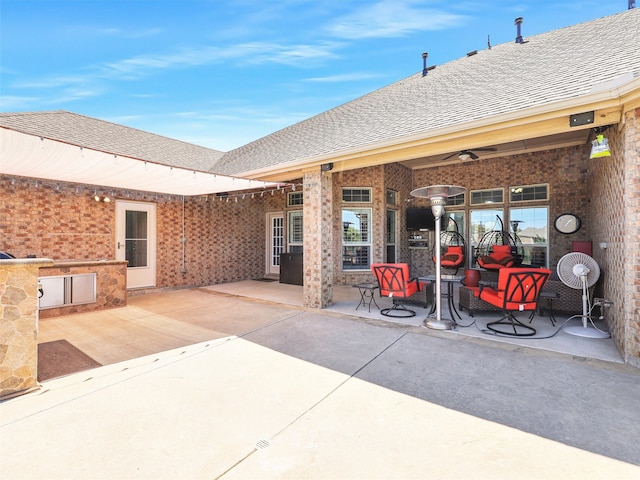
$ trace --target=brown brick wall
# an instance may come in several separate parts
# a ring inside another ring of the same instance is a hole
[[[408,239],[409,235],[406,229],[406,209],[410,203],[406,201],[411,198],[409,193],[412,189],[412,171],[399,165],[392,164],[384,166],[385,174],[385,190],[388,189],[398,192],[398,202],[397,206],[387,206],[387,208],[397,210],[398,212],[398,219],[397,258],[406,261],[409,257]]]
[[[572,250],[572,242],[590,240],[590,226],[587,220],[589,209],[589,194],[587,184],[589,150],[584,147],[571,147],[499,158],[462,163],[455,165],[418,170],[414,172],[413,188],[441,184],[452,184],[466,187],[468,196],[470,190],[486,189],[504,187],[505,203],[499,207],[506,209],[510,208],[507,190],[509,186],[540,184],[549,184],[549,232],[550,253],[549,264],[553,269],[561,257]],[[565,212],[576,213],[583,221],[583,226],[575,235],[563,235],[556,232],[552,225],[556,216]],[[416,199],[415,206],[429,206],[428,199]],[[540,202],[518,202],[516,207],[524,207],[528,205],[540,205]],[[470,209],[468,199],[464,208],[467,213]],[[464,209],[456,207],[456,211]]]
[[[372,188],[372,203],[349,203],[348,207],[359,208],[372,208],[372,235],[371,258],[373,262],[382,260],[384,253],[385,197],[385,175],[384,166],[376,166],[362,169],[336,173],[332,175],[333,185],[333,229],[336,233],[334,245],[334,283],[341,285],[355,284],[372,281],[373,277],[370,271],[343,271],[342,266],[342,187],[365,187]]]
[[[0,177],[0,250],[8,251],[18,257],[30,255],[60,260],[65,259],[90,259],[113,258],[114,218],[114,203],[95,202],[92,198],[95,189],[89,187],[47,182],[33,179]]]
[[[355,171],[333,173],[334,185],[334,229],[341,230],[341,192],[343,187],[372,187],[373,203],[352,206],[373,208],[374,220],[372,261],[379,261],[384,259],[386,188],[399,191],[399,237],[398,260],[412,264],[412,274],[432,273],[433,263],[430,250],[408,250],[408,233],[405,228],[405,213],[408,206],[429,207],[429,200],[410,197],[410,190],[424,186],[442,184],[461,185],[470,190],[505,187],[505,209],[510,208],[506,187],[511,186],[549,183],[549,231],[550,252],[549,265],[553,271],[559,259],[572,250],[572,241],[591,241],[590,226],[588,215],[590,209],[588,179],[588,163],[589,149],[585,147],[567,147],[553,150],[478,161],[411,171],[399,165],[371,167]],[[372,279],[368,272],[343,272],[341,264],[341,239],[336,235],[334,278],[335,284],[354,284]],[[574,212],[584,221],[580,231],[572,235],[561,235],[552,228],[554,217],[565,212]],[[455,209],[469,211],[471,207],[467,205]],[[527,202],[518,202],[517,207],[527,206]],[[540,205],[539,201],[529,205]]]
[[[99,195],[109,195],[113,201],[109,203],[93,201],[95,187],[7,176],[0,176],[0,251],[7,251],[20,258],[32,255],[59,260],[80,260],[115,259],[115,200],[154,202],[157,208],[157,288],[196,286],[264,276],[265,269],[265,210],[284,210],[286,195],[280,194],[241,198],[233,196],[227,201],[211,195],[185,198],[185,273],[182,261],[182,197],[98,188]]]
[[[640,366],[640,240],[640,172],[638,150],[640,143],[640,108],[625,114],[625,121],[621,130],[614,126],[605,131],[611,150],[611,156],[589,160],[589,190],[591,198],[591,214],[589,218],[593,228],[594,257],[602,269],[601,281],[597,293],[614,302],[606,316],[613,338],[628,362]],[[607,242],[607,249],[598,248],[601,242]]]
[[[304,179],[306,185],[304,199],[304,241],[303,302],[306,307],[317,308],[324,308],[330,305],[333,300],[332,292],[333,280],[333,257],[335,253],[332,231],[333,199],[333,180],[330,173],[316,171],[306,173]]]

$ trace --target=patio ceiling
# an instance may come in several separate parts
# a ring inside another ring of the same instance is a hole
[[[464,160],[458,159],[458,154],[463,150],[469,150],[477,154],[480,160],[526,153],[538,152],[553,149],[574,146],[585,145],[589,142],[591,134],[591,130],[578,130],[563,133],[505,143],[482,146],[476,151],[472,148],[466,147],[459,150],[445,154],[422,157],[401,162],[399,162],[405,166],[412,169],[418,169],[453,164],[458,164],[463,162],[476,161],[475,159],[471,158]],[[492,147],[493,151],[485,150]]]
[[[160,164],[120,155],[89,149],[0,127],[0,170],[1,174],[93,185],[98,186],[188,196],[202,195],[274,187],[276,183],[215,174]]]

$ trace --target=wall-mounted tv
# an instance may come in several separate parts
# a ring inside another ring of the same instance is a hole
[[[435,219],[433,215],[431,207],[411,207],[406,209],[406,229],[411,231],[414,230],[435,230]],[[441,219],[441,228],[446,224],[447,216],[443,215]]]

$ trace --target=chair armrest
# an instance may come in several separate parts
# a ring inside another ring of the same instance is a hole
[[[480,283],[475,292],[474,290],[474,295],[479,298],[481,298],[481,293],[485,290],[489,293],[495,294],[498,291],[490,285]]]
[[[420,281],[418,277],[414,277],[409,280],[408,283],[412,283],[415,282],[417,287],[420,291],[424,289],[427,286],[431,284],[431,282],[426,280]]]

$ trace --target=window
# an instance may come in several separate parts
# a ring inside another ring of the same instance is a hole
[[[397,226],[398,211],[390,209],[388,209],[386,213],[386,259],[385,259],[387,263],[396,263]]]
[[[548,184],[540,184],[542,185],[520,186],[510,187],[509,192],[510,198],[510,202],[519,202],[539,200],[548,200]]]
[[[299,206],[303,205],[303,192],[290,192],[287,196],[287,205],[291,207],[294,206]]]
[[[343,202],[348,203],[371,203],[371,188],[342,188],[342,198]]]
[[[368,270],[370,265],[371,237],[371,209],[342,208],[342,256],[343,270]]]
[[[299,210],[288,212],[288,245],[291,246],[297,245],[300,246],[303,244],[303,212]]]
[[[471,197],[470,201],[471,205],[494,204],[499,204],[503,203],[503,189],[492,189],[488,190],[479,190],[471,191]]]
[[[446,205],[449,206],[460,206],[465,204],[465,193],[461,193],[459,194],[454,196],[448,197]]]
[[[464,238],[465,236],[464,211],[446,211],[445,215],[449,218],[448,223],[444,224],[443,231],[449,231],[458,232]]]
[[[470,213],[470,220],[469,251],[469,256],[475,260],[476,250],[483,236],[488,232],[495,230],[501,230],[501,225],[498,216],[501,220],[503,217],[503,211],[495,209],[487,209],[483,210],[472,210]]]
[[[398,192],[391,190],[387,189],[386,194],[386,203],[389,205],[395,205],[399,204],[397,202]]]
[[[524,256],[521,264],[539,267],[546,267],[548,259],[548,207],[536,207],[534,208],[514,208],[509,211],[510,227],[510,231],[516,235],[522,244]]]

